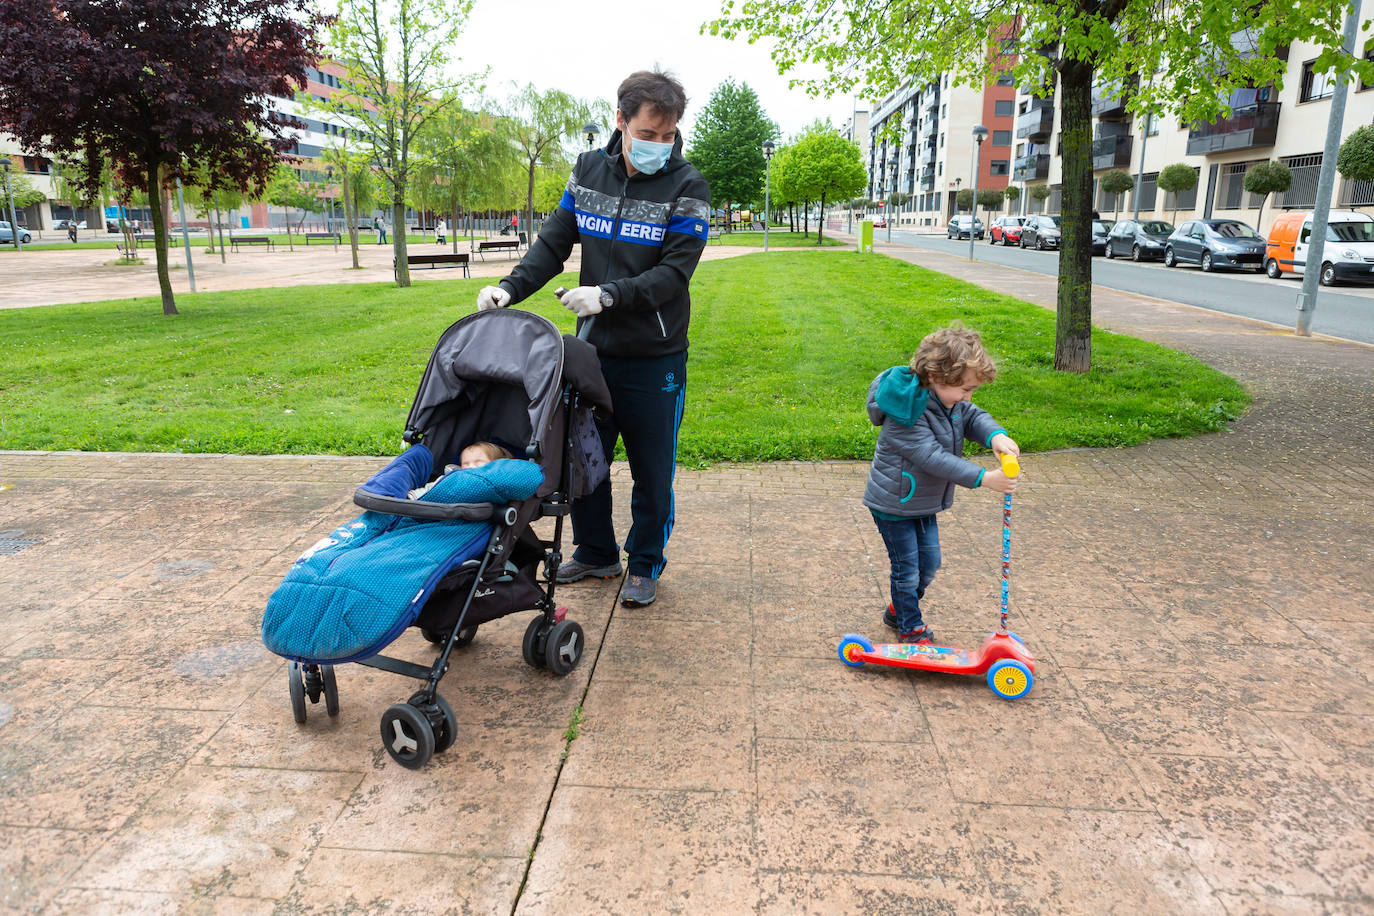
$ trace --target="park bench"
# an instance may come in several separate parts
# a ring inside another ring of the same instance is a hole
[[[425,254],[407,254],[407,268],[422,267],[432,269],[455,268],[461,267],[465,278],[470,276],[470,253],[461,253]],[[395,269],[395,259],[393,259],[393,268]]]
[[[520,241],[515,239],[502,239],[500,240],[486,240],[478,242],[478,254],[484,258],[484,253],[488,251],[503,250],[510,252],[518,252],[520,245]]]
[[[230,239],[231,251],[236,251],[240,245],[265,245],[270,250],[274,250],[275,246],[274,240],[268,236],[235,236]]]
[[[708,231],[708,243],[713,240],[719,242],[722,237],[722,231],[718,228],[710,228]]]
[[[340,243],[340,234],[327,232],[308,232],[304,234],[305,243],[307,247],[312,239],[327,241],[334,245]]]

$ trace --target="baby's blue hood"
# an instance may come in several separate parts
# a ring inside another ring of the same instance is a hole
[[[917,378],[906,366],[898,366],[885,371],[881,376],[875,396],[876,405],[884,414],[903,426],[912,426],[925,411],[930,394],[929,390],[921,387]]]

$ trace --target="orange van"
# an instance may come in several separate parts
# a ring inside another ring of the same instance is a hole
[[[1329,215],[1320,276],[1321,285],[1331,286],[1343,279],[1374,279],[1374,217],[1357,211],[1331,210]],[[1312,211],[1286,211],[1279,215],[1271,227],[1266,246],[1265,267],[1268,277],[1278,279],[1285,273],[1303,274],[1306,266],[1313,215]]]

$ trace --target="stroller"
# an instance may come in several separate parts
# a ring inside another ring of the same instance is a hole
[[[583,631],[554,600],[564,521],[574,499],[591,492],[609,473],[591,415],[592,408],[610,411],[610,397],[593,347],[583,339],[562,335],[549,320],[530,312],[504,309],[474,313],[457,321],[441,335],[422,378],[402,436],[410,447],[356,490],[353,501],[367,511],[310,548],[295,564],[270,598],[261,625],[265,647],[289,660],[288,684],[295,721],[306,722],[306,698],[337,716],[339,706],[334,665],[354,662],[421,680],[424,688],[382,713],[381,734],[386,751],[401,765],[415,770],[452,745],[458,729],[454,711],[437,691],[454,649],[471,643],[481,624],[524,610],[537,610],[521,642],[525,663],[561,676],[573,671],[583,652]],[[412,624],[440,651],[429,666],[378,654]],[[443,473],[465,446],[478,440],[502,444],[522,459],[497,460],[477,468]],[[544,541],[529,526],[545,516],[554,518],[552,540]],[[432,481],[434,486],[414,500],[406,494]]]

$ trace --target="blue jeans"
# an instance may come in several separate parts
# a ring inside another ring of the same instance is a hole
[[[882,537],[889,557],[891,598],[900,634],[910,633],[924,626],[920,603],[926,589],[935,577],[941,563],[938,527],[935,514],[888,522],[875,516],[875,522]]]

